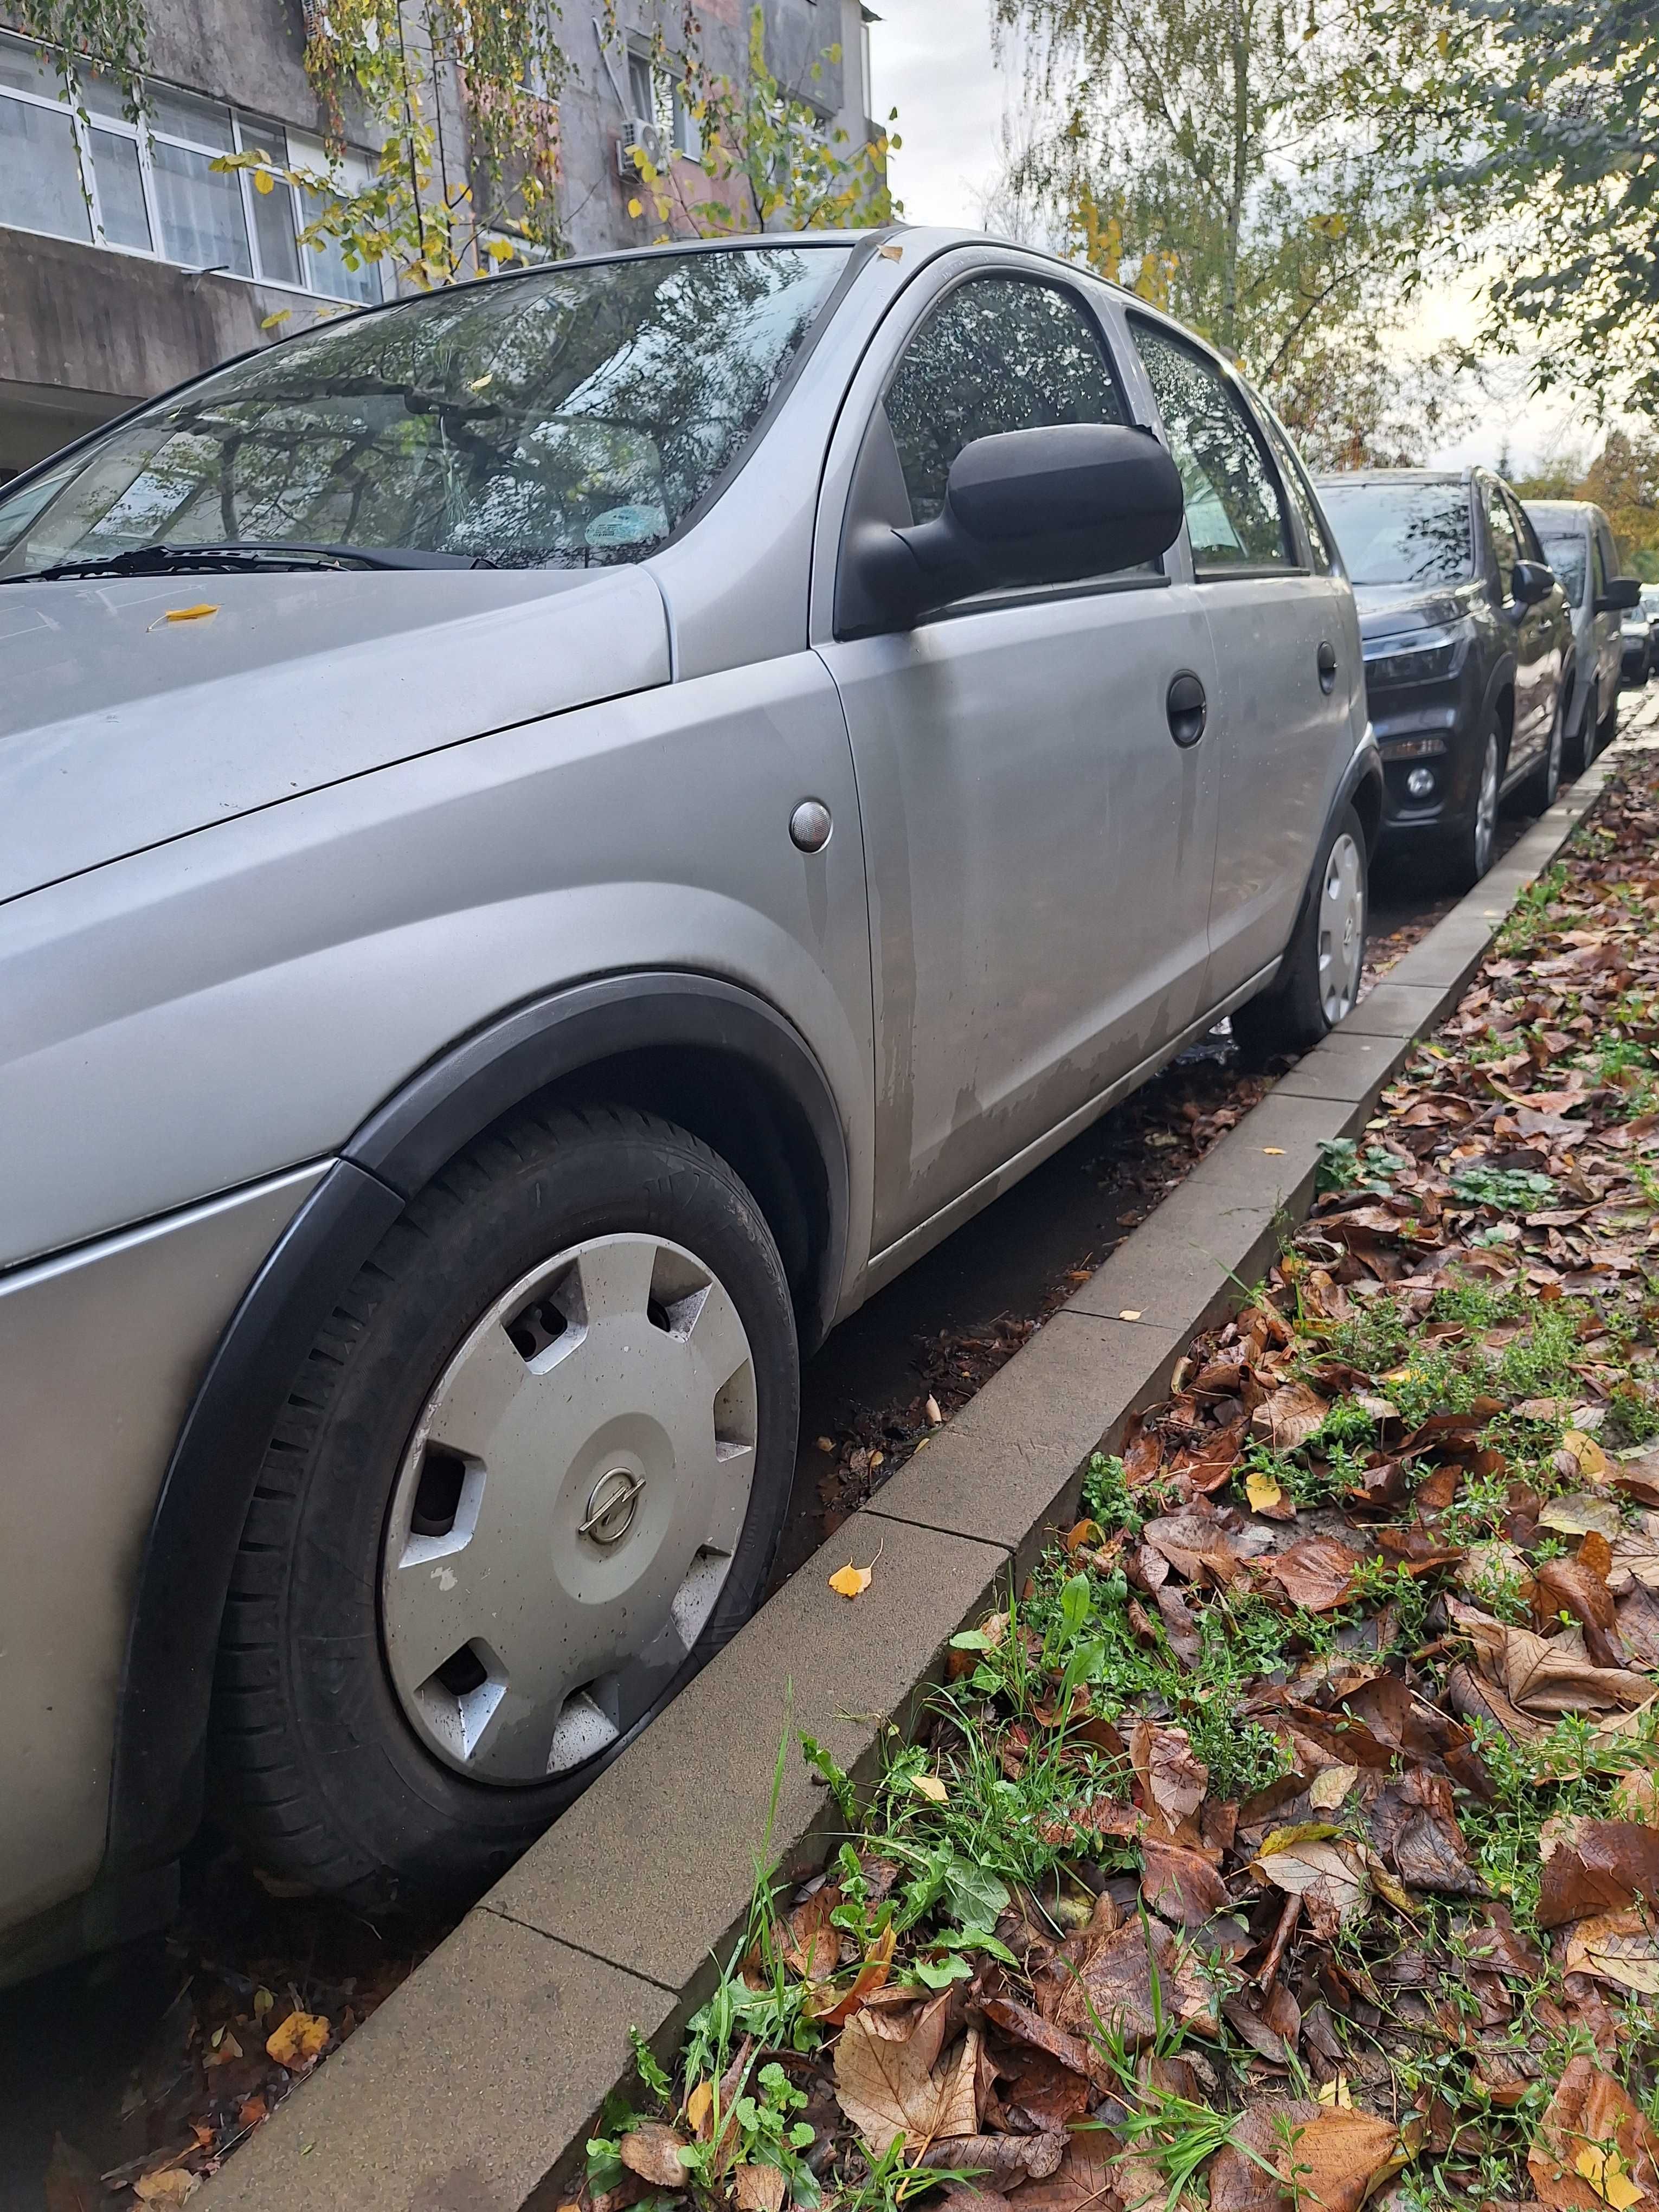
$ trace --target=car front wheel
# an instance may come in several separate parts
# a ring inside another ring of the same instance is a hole
[[[1502,732],[1495,717],[1486,731],[1474,799],[1468,817],[1453,834],[1445,872],[1450,889],[1467,892],[1487,873],[1495,854],[1501,793],[1504,748]]]
[[[499,1874],[744,1620],[762,1595],[790,1493],[798,1402],[796,1340],[788,1287],[773,1237],[752,1195],[721,1159],[684,1129],[627,1109],[526,1113],[482,1139],[420,1193],[365,1267],[299,1376],[260,1472],[225,1615],[215,1691],[213,1759],[218,1802],[261,1869],[289,1881],[380,1902],[408,1892],[465,1895]]]

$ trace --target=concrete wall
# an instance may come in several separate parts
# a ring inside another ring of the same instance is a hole
[[[0,477],[28,465],[112,413],[267,339],[261,318],[286,308],[285,334],[307,326],[318,313],[305,296],[223,277],[197,276],[169,264],[0,228]],[[681,0],[618,0],[624,44],[612,48],[607,70],[586,2],[566,8],[562,21],[572,75],[561,103],[563,228],[578,253],[648,244],[662,234],[653,213],[631,217],[627,204],[639,189],[617,173],[629,108],[625,40],[647,44],[659,27],[672,45],[678,36]],[[302,66],[304,33],[301,0],[147,0],[151,75],[314,134],[324,119]],[[853,133],[863,128],[857,0],[763,0],[769,64],[775,76]],[[713,70],[743,82],[752,0],[702,0],[704,55]],[[453,188],[468,180],[465,125],[453,72],[440,69],[430,110],[439,120],[445,175]],[[679,164],[678,186],[687,198],[718,196],[742,204],[738,188],[711,186],[691,165]],[[20,27],[21,0],[0,0],[0,27]],[[364,118],[347,114],[348,133],[361,144],[372,143]],[[404,0],[412,34],[418,36],[422,0]],[[838,44],[846,49],[842,63],[822,58]]]
[[[268,341],[260,319],[278,308],[295,309],[297,295],[216,276],[199,276],[165,263],[0,227],[0,471],[15,471],[139,400]],[[301,304],[283,329],[303,327],[317,312]]]

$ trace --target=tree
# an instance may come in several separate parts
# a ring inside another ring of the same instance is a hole
[[[1659,17],[1650,0],[1427,0],[1407,19],[1394,0],[1368,0],[1370,31],[1395,90],[1395,128],[1422,158],[1425,190],[1453,199],[1471,243],[1498,258],[1502,271],[1489,289],[1488,342],[1511,351],[1537,341],[1535,384],[1576,383],[1609,404],[1618,398],[1659,412]]]
[[[876,227],[891,222],[898,210],[887,184],[886,159],[902,142],[884,133],[872,142],[850,143],[845,129],[826,126],[818,110],[800,88],[787,86],[773,74],[766,60],[763,9],[757,3],[750,18],[746,73],[741,82],[713,72],[703,59],[701,25],[691,5],[684,10],[678,52],[658,31],[653,57],[659,74],[673,81],[699,131],[701,151],[659,173],[639,148],[633,149],[643,187],[629,211],[674,230],[705,236],[753,230]],[[811,66],[811,80],[821,82],[825,64],[838,64],[842,50],[833,44]]]
[[[571,76],[552,0],[307,0],[306,66],[324,101],[333,149],[343,144],[347,107],[360,111],[383,145],[374,175],[349,188],[336,169],[278,168],[267,151],[222,156],[216,167],[250,169],[256,189],[268,191],[280,175],[300,188],[315,211],[301,243],[337,242],[348,267],[389,263],[402,283],[429,290],[528,252],[556,255],[566,251],[558,200],[558,96]],[[641,147],[633,149],[641,183],[629,211],[670,235],[879,224],[896,212],[885,177],[889,137],[849,147],[845,131],[828,129],[810,98],[775,79],[766,64],[762,8],[754,7],[741,82],[713,70],[706,62],[700,19],[687,0],[676,47],[657,32],[653,64],[697,121],[702,150],[659,172]],[[446,72],[455,82],[467,122],[471,174],[446,173],[434,113]],[[832,46],[812,67],[815,78],[841,57]],[[605,0],[605,29],[616,37],[615,0]],[[117,4],[117,0],[74,0],[80,6]]]
[[[1428,228],[1426,206],[1400,171],[1381,124],[1354,112],[1354,88],[1364,75],[1347,0],[992,0],[998,28],[1030,35],[1033,88],[1060,118],[1029,159],[1025,181],[1048,192],[1079,256],[1176,314],[1243,364],[1314,444],[1371,459],[1371,439],[1429,386],[1449,405],[1450,363],[1440,356],[1396,366],[1376,348],[1375,333],[1419,277]]]

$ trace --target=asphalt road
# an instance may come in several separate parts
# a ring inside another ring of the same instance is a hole
[[[921,1261],[839,1329],[805,1370],[800,1452],[779,1577],[799,1565],[927,1429],[929,1394],[948,1415],[1153,1206],[1160,1194],[1266,1085],[1244,1073],[1225,1031],[1212,1035]],[[442,1930],[377,1928],[331,1905],[267,1899],[224,1847],[208,1838],[186,1869],[185,1922],[173,1937],[154,1936],[0,1995],[0,2212],[58,2212],[96,2199],[45,2187],[56,2137],[72,2146],[80,2172],[98,2174],[139,2154],[160,2133],[153,2116],[186,2090],[186,2045],[198,1990],[216,1974],[316,1991],[319,2009],[393,1980]],[[1453,902],[1398,876],[1374,886],[1372,943],[1395,957]]]

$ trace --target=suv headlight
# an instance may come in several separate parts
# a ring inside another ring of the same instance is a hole
[[[1455,629],[1432,629],[1381,639],[1365,645],[1364,665],[1368,684],[1381,687],[1419,684],[1449,676],[1459,665],[1467,641],[1467,632],[1461,627]]]

